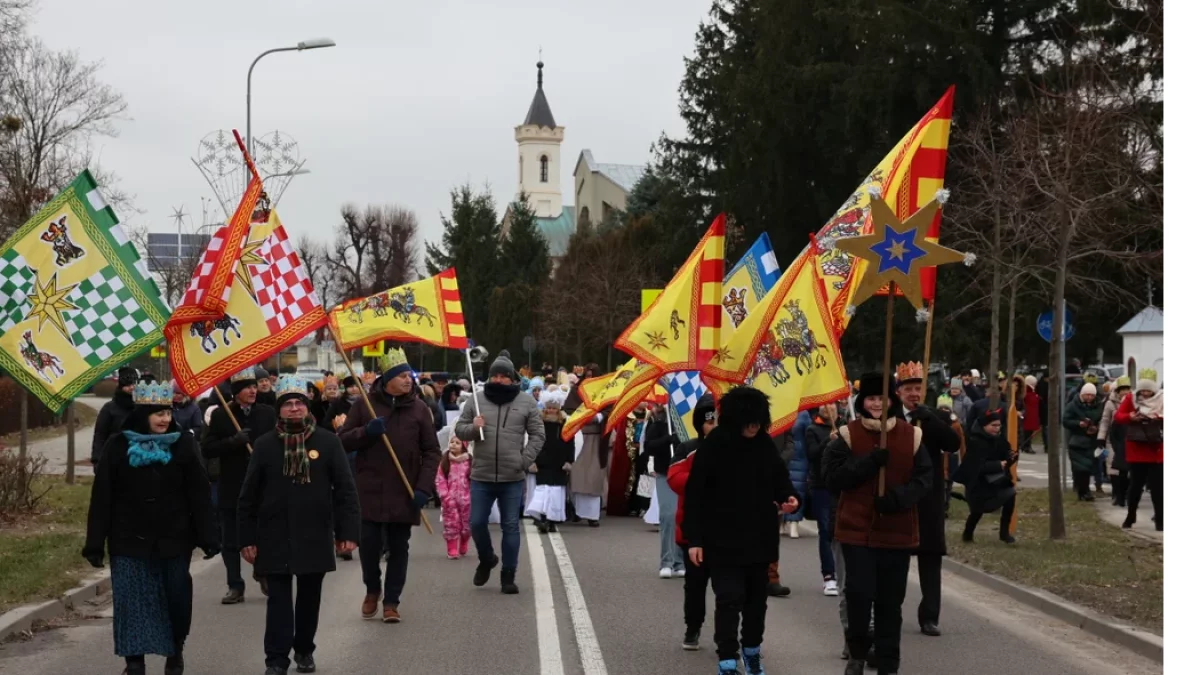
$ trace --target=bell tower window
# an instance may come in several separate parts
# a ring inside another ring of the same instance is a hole
[[[549,167],[549,160],[546,155],[542,155],[540,159],[540,182],[544,183],[548,183]]]

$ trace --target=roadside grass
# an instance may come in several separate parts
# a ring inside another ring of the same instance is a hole
[[[21,604],[51,599],[77,585],[92,569],[81,556],[86,530],[86,520],[91,488],[91,477],[79,478],[76,485],[67,485],[58,477],[40,477],[34,482],[38,494],[48,489],[32,514],[18,516],[10,521],[0,521],[0,613]]]
[[[1013,535],[1019,541],[1013,546],[999,541],[999,511],[985,515],[976,530],[973,544],[963,543],[961,536],[968,510],[964,501],[952,500],[946,527],[949,556],[956,560],[1025,585],[1043,589],[1104,614],[1161,634],[1163,629],[1163,546],[1158,543],[1130,536],[1117,527],[1101,520],[1093,504],[1078,501],[1069,493],[1064,502],[1068,538],[1062,541],[1049,540],[1049,494],[1047,489],[1020,489],[1016,501],[1017,526]]]
[[[67,431],[65,423],[29,429],[28,434],[29,443],[65,436]],[[85,403],[73,403],[75,411],[76,430],[85,429],[93,426],[98,416],[98,411]],[[0,436],[0,446],[18,447],[20,439],[19,431]],[[91,448],[91,436],[85,438],[77,433],[76,438],[77,448]]]

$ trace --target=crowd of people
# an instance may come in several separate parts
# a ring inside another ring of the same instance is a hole
[[[605,435],[608,409],[599,412],[571,438],[562,438],[563,423],[581,404],[578,383],[601,373],[594,363],[571,372],[544,367],[540,376],[515,367],[506,351],[494,360],[481,387],[437,373],[418,378],[400,348],[382,356],[377,372],[336,376],[330,372],[317,384],[257,367],[237,373],[206,401],[193,402],[178,388],[122,367],[115,395],[100,413],[91,455],[96,466],[84,556],[95,567],[112,566],[115,648],[130,675],[144,674],[146,654],[166,656],[166,675],[182,675],[193,600],[189,565],[194,549],[223,561],[226,572],[225,606],[245,602],[244,562],[268,601],[263,644],[268,675],[313,671],[323,576],[357,551],[364,589],[361,616],[397,624],[408,572],[410,537],[428,508],[438,508],[449,560],[477,556],[472,584],[485,587],[498,566],[502,594],[516,594],[522,517],[532,519],[539,533],[553,533],[566,521],[599,528],[602,515],[642,516],[659,527],[658,577],[683,579],[684,650],[698,650],[710,585],[715,598],[714,630],[719,674],[762,674],[767,598],[791,593],[779,578],[780,537],[797,536],[800,519],[815,521],[822,593],[837,598],[847,673],[858,674],[869,665],[885,674],[899,672],[901,616],[911,559],[916,557],[921,595],[915,615],[922,634],[939,636],[945,523],[955,483],[970,510],[961,539],[970,543],[983,516],[1000,511],[1000,540],[1015,545],[1011,524],[1017,496],[1012,467],[1046,429],[1038,378],[1014,376],[994,407],[973,371],[966,371],[928,408],[922,365],[902,363],[886,387],[881,373],[863,374],[848,399],[798,412],[793,429],[772,439],[770,400],[755,388],[737,387],[715,401],[705,394],[690,411],[696,436],[684,441],[662,405],[643,403]],[[1162,392],[1152,373],[1143,373],[1133,386],[1123,377],[1101,391],[1089,381],[1070,393],[1063,417],[1078,499],[1092,499],[1090,481],[1110,478],[1114,505],[1129,509],[1125,527],[1134,524],[1142,492],[1149,488],[1158,530],[1162,530]],[[1021,417],[1016,450],[1006,436],[1010,394]],[[489,527],[501,526],[498,553]]]

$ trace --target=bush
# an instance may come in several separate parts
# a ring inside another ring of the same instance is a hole
[[[16,381],[4,375],[0,380],[0,409],[6,412],[0,416],[0,436],[20,431],[20,399],[22,388]],[[54,425],[60,420],[43,404],[35,397],[30,394],[28,410],[28,425],[30,429]]]
[[[7,520],[19,515],[31,512],[50,489],[39,490],[34,486],[35,481],[43,472],[48,460],[44,456],[26,457],[22,462],[16,449],[8,448],[0,448],[0,521]]]

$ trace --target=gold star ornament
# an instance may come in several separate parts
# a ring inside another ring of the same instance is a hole
[[[870,202],[873,229],[871,234],[837,240],[834,246],[865,261],[866,267],[854,296],[850,301],[852,305],[859,305],[881,288],[893,281],[915,308],[922,309],[921,270],[939,265],[973,260],[973,256],[950,249],[928,239],[928,232],[948,193],[943,190],[931,201],[902,223],[876,189],[871,195]]]
[[[44,286],[35,278],[33,293],[31,300],[31,316],[38,318],[38,328],[39,334],[47,320],[54,325],[69,342],[70,338],[65,325],[63,311],[75,311],[79,308],[64,298],[74,290],[76,285],[67,286],[61,289],[57,288],[57,273],[53,273]]]

